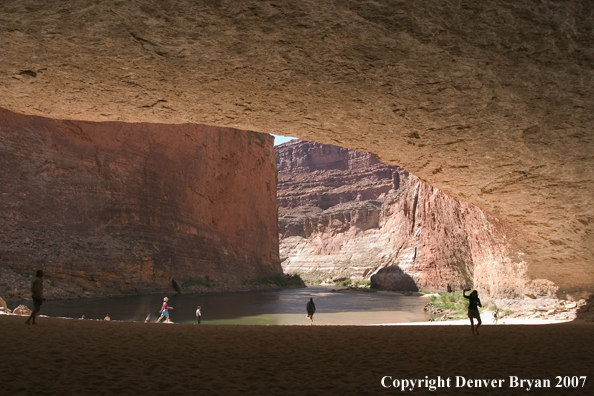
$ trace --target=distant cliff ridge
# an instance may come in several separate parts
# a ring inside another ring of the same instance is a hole
[[[20,115],[0,109],[0,265],[6,274],[30,274],[41,267],[57,286],[48,288],[49,297],[142,293],[171,290],[172,278],[191,289],[238,289],[246,281],[280,274],[276,208],[276,177],[272,136],[252,132],[196,125],[176,125],[74,122]],[[16,290],[0,281],[4,297],[27,295],[28,291]]]
[[[517,297],[525,294],[548,295],[556,291],[549,282],[542,280],[530,280],[526,275],[525,265],[509,256],[505,226],[473,205],[455,200],[439,190],[424,183],[401,168],[381,163],[371,154],[305,141],[293,141],[275,147],[277,155],[280,252],[284,272],[297,272],[307,279],[334,279],[346,277],[354,279],[370,279],[373,287],[390,290],[416,290],[445,291],[448,285],[455,289],[473,287],[488,295],[506,297]]]
[[[295,140],[276,147],[278,175],[278,198],[279,214],[289,213],[292,209],[305,206],[327,209],[341,203],[371,200],[385,197],[389,192],[400,188],[401,180],[408,177],[408,173],[401,168],[381,163],[376,157],[371,154],[330,145],[324,145],[313,142]]]

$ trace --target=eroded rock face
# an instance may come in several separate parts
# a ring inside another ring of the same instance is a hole
[[[247,280],[279,274],[282,270],[279,263],[276,205],[276,177],[272,137],[260,133],[194,125],[175,125],[77,122],[19,115],[6,110],[0,110],[0,264],[27,275],[42,267],[47,276],[62,284],[69,284],[91,295],[151,292],[171,289],[172,277],[182,285],[189,280],[192,286],[205,279],[222,289],[238,288]],[[21,294],[30,292],[21,286]],[[50,286],[46,292],[52,297]]]
[[[382,161],[402,167],[458,199],[466,199],[509,224],[509,243],[532,278],[552,279],[562,293],[579,294],[594,288],[594,137],[594,37],[594,2],[586,0],[548,1],[471,0],[359,1],[308,0],[297,1],[213,0],[208,1],[170,0],[149,3],[81,0],[66,6],[31,0],[5,0],[0,3],[0,106],[17,112],[61,119],[166,123],[197,123],[276,133],[377,153]]]
[[[371,154],[333,146],[303,141],[293,141],[276,147],[277,156],[280,247],[281,261],[285,272],[297,272],[309,280],[349,277],[356,279],[371,279],[373,287],[391,290],[415,290],[446,291],[448,285],[452,288],[474,287],[484,295],[503,297],[521,297],[525,294],[542,296],[554,294],[556,287],[550,281],[530,279],[526,272],[525,265],[513,260],[506,237],[507,230],[505,226],[473,205],[457,201],[443,192],[424,183],[401,168],[381,163]]]
[[[10,313],[10,311],[7,306],[6,302],[1,298],[0,299],[0,311],[2,311],[6,313]]]
[[[26,306],[21,304],[14,309],[12,313],[16,315],[29,315],[33,312]]]
[[[298,140],[276,146],[276,150],[279,188],[277,193],[279,210],[279,214],[284,214],[288,210],[302,206],[313,206],[324,210],[341,203],[371,200],[384,197],[387,193],[400,187],[401,179],[407,177],[407,172],[400,168],[381,163],[374,155],[354,150],[331,145],[324,145],[318,143]]]

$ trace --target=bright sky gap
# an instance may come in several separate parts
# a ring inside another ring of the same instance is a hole
[[[289,141],[292,140],[297,139],[296,137],[292,137],[276,135],[273,134],[274,138],[275,138],[274,143],[275,146]]]

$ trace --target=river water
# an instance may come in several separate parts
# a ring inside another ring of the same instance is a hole
[[[202,306],[202,324],[284,325],[309,325],[305,308],[311,296],[316,304],[315,325],[354,325],[417,322],[428,321],[430,316],[422,310],[428,299],[424,297],[399,295],[394,293],[372,292],[331,292],[336,286],[311,286],[306,288],[265,291],[214,293],[200,294],[168,294],[171,319],[174,323],[195,323],[195,312],[198,305]],[[67,317],[80,318],[83,314],[86,319],[102,319],[108,314],[112,320],[131,321],[144,321],[147,315],[151,315],[151,323],[158,318],[164,295],[149,295],[116,297],[92,299],[45,301],[39,314],[55,317]],[[32,309],[31,301],[24,302]]]

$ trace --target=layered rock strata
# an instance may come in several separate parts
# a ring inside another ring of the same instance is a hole
[[[172,278],[182,285],[199,286],[207,283],[225,289],[240,288],[244,281],[276,275],[282,272],[279,262],[276,205],[276,177],[272,137],[260,133],[197,125],[130,124],[118,122],[97,123],[74,121],[59,121],[41,117],[24,116],[0,109],[0,263],[4,273],[31,274],[40,267],[57,287],[55,293],[49,284],[46,289],[49,297],[65,297],[84,294],[92,295],[154,292],[171,289]],[[2,289],[4,297],[29,295],[28,286],[8,287]]]
[[[371,279],[373,287],[391,290],[417,290],[446,291],[448,286],[455,289],[473,286],[485,295],[503,297],[522,297],[526,295],[551,295],[557,290],[551,282],[544,280],[530,280],[524,266],[515,264],[510,256],[505,225],[473,205],[453,199],[440,190],[430,186],[398,167],[381,163],[371,154],[333,146],[303,141],[293,141],[277,147],[280,249],[283,268],[287,272],[297,272],[309,279],[335,279],[345,277],[356,279]]]

